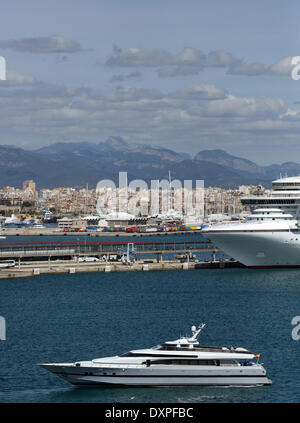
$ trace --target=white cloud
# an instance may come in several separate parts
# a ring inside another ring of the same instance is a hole
[[[36,83],[37,82],[35,78],[34,77],[30,75],[26,75],[16,72],[12,70],[8,70],[7,72],[7,76],[6,80],[2,81],[0,81],[1,86],[5,87],[6,86],[14,86],[31,85]]]
[[[132,72],[128,74],[123,74],[113,75],[110,81],[108,82],[123,82],[127,80],[136,79],[141,77],[142,76],[141,72],[135,71],[137,72]]]
[[[226,99],[218,100],[208,103],[205,111],[204,112],[207,116],[232,117],[262,118],[263,117],[278,118],[287,111],[287,106],[283,100],[266,98],[248,98],[229,96]]]
[[[106,65],[113,67],[132,67],[136,66],[153,67],[169,65],[174,63],[174,59],[171,54],[164,51],[156,50],[146,50],[138,48],[130,48],[126,51],[118,50],[114,50],[114,55],[107,60]]]
[[[273,75],[282,76],[291,76],[291,72],[294,66],[293,64],[292,66],[292,60],[293,56],[288,56],[275,63],[268,68],[268,73]]]
[[[253,63],[249,64],[243,63],[239,63],[232,66],[230,66],[227,73],[233,75],[238,75],[255,76],[262,75],[266,73],[266,70],[264,65],[260,63]]]
[[[177,65],[160,68],[157,71],[158,76],[161,77],[170,77],[183,76],[196,75],[203,70],[203,66],[201,65],[196,65],[180,64],[182,65]]]
[[[162,50],[149,50],[137,48],[131,48],[124,51],[120,49],[114,49],[113,55],[107,60],[106,65],[112,67],[147,67],[158,68],[157,72],[159,76],[164,77],[197,74],[204,68],[206,61],[206,55],[199,50],[191,47],[185,47],[179,54],[174,55]]]
[[[58,35],[46,37],[37,37],[18,39],[4,40],[0,40],[0,48],[5,49],[9,49],[20,52],[41,53],[73,53],[81,51],[82,49],[80,45],[77,41],[72,40],[68,40],[63,37]]]
[[[226,67],[234,65],[240,62],[240,60],[233,57],[231,53],[226,52],[222,50],[216,50],[218,51],[209,52],[207,56],[207,62],[206,66],[209,67]]]
[[[138,101],[142,99],[160,99],[164,96],[159,90],[130,87],[123,87],[117,88],[108,92],[104,94],[104,98],[109,101],[117,102],[130,101]]]
[[[227,95],[226,90],[218,88],[214,85],[204,84],[200,84],[196,85],[192,85],[182,90],[177,92],[172,95],[174,98],[192,100],[209,100],[224,99]]]
[[[179,54],[174,57],[176,64],[194,65],[196,64],[200,65],[204,65],[206,60],[206,55],[201,52],[201,51],[194,48],[189,47],[185,47]]]
[[[297,139],[300,127],[300,114],[295,110],[289,109],[283,100],[270,98],[254,98],[232,96],[224,89],[208,84],[195,84],[174,92],[166,93],[158,90],[133,87],[123,87],[100,92],[65,87],[36,82],[17,73],[10,75],[15,84],[6,89],[0,84],[0,105],[2,111],[0,117],[0,132],[9,136],[4,139],[15,144],[29,143],[48,144],[57,141],[97,141],[113,134],[120,134],[135,142],[145,142],[182,150],[184,144],[191,152],[199,150],[199,140],[207,145],[222,146],[228,142],[232,145],[241,145],[246,139],[255,143],[257,138],[264,135],[272,137],[271,142],[279,137],[275,129],[279,130],[282,143]]]
[[[205,69],[212,68],[222,68],[227,69],[227,74],[234,75],[255,76],[266,75],[289,76],[291,75],[292,66],[291,62],[292,56],[288,56],[269,66],[259,62],[249,63],[242,59],[236,58],[230,53],[223,50],[212,51],[205,54],[200,50],[192,47],[185,47],[182,51],[175,55],[162,50],[150,50],[138,48],[130,48],[124,51],[119,48],[114,48],[112,56],[107,60],[106,65],[112,67],[146,67],[155,68],[159,77],[171,77],[196,75]]]

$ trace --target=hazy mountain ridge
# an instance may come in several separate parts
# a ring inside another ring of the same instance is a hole
[[[254,173],[260,175],[266,175],[266,169],[249,160],[234,156],[229,154],[223,150],[204,150],[195,155],[194,160],[202,160],[212,162],[221,165],[225,167],[229,167],[239,172]]]
[[[36,181],[38,188],[51,188],[59,186],[81,187],[88,183],[90,187],[95,187],[98,181],[102,179],[112,179],[118,183],[118,175],[120,171],[127,171],[129,181],[135,179],[143,179],[149,184],[150,180],[168,178],[168,171],[171,170],[172,179],[188,179],[197,180],[204,179],[205,186],[236,187],[242,184],[256,184],[261,183],[266,186],[270,186],[272,180],[278,178],[280,174],[291,176],[300,174],[300,164],[292,162],[267,166],[261,166],[249,160],[231,155],[223,150],[203,150],[196,154],[192,159],[184,153],[179,153],[166,148],[144,144],[137,144],[129,143],[121,137],[109,137],[106,141],[97,143],[86,142],[66,143],[61,142],[34,150],[28,151],[14,146],[0,145],[0,186],[10,185],[20,187],[24,179],[32,179]]]

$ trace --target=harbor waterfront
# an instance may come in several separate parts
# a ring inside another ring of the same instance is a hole
[[[42,265],[40,263],[29,264],[25,267],[21,267],[16,269],[12,269],[2,270],[0,273],[0,279],[21,278],[26,278],[35,276],[39,276],[43,274],[57,274],[62,273],[73,274],[77,273],[104,272],[125,272],[148,271],[184,270],[228,268],[239,268],[244,267],[242,264],[236,261],[230,261],[214,260],[216,261],[194,262],[165,261],[157,263],[150,263],[146,261],[141,261],[130,265],[126,265],[116,263],[104,264],[88,263],[72,264],[73,267],[64,263],[55,263],[55,265]]]
[[[65,236],[75,236],[102,237],[144,237],[166,235],[172,235],[176,236],[181,234],[181,232],[175,232],[159,233],[155,232],[151,233],[140,233],[116,232],[99,232],[95,231],[87,232],[81,232],[79,231],[75,232],[67,231],[69,232],[64,232],[52,226],[53,227],[37,228],[2,228],[1,231],[2,235],[9,236],[25,236],[29,237],[34,236],[42,236],[46,237],[53,236],[58,237]],[[191,231],[185,231],[184,234],[194,234],[201,233],[201,230],[195,230]]]
[[[212,402],[298,402],[300,398],[300,373],[298,362],[300,343],[292,339],[291,319],[299,313],[299,272],[295,270],[278,270],[218,269],[199,272],[167,272],[114,273],[61,275],[42,275],[38,278],[1,280],[1,315],[5,317],[7,325],[6,341],[1,341],[0,402]],[[201,343],[208,345],[224,345],[243,346],[261,354],[261,360],[273,382],[271,386],[247,388],[237,387],[133,388],[86,388],[74,387],[39,367],[37,363],[69,360],[73,361],[117,354],[136,348],[148,347],[187,332],[195,320],[205,320],[209,329],[201,337]]]
[[[196,268],[219,267],[237,267],[237,263],[224,255],[212,244],[199,234],[192,235],[185,233],[175,237],[167,234],[155,237],[151,236],[133,241],[130,237],[114,240],[102,238],[92,241],[90,237],[71,238],[67,241],[65,237],[56,238],[46,237],[41,241],[37,242],[35,237],[11,237],[0,243],[0,279],[35,276],[42,274],[94,272],[167,270],[187,270]]]

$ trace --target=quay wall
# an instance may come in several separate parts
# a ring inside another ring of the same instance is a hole
[[[141,261],[130,265],[126,265],[119,263],[110,262],[98,264],[100,263],[84,263],[80,264],[76,263],[57,263],[48,265],[47,263],[33,263],[29,265],[23,265],[10,269],[0,269],[0,279],[16,278],[23,277],[31,277],[46,274],[61,274],[65,273],[73,274],[77,273],[98,272],[98,273],[105,272],[155,271],[172,270],[178,270],[211,269],[237,268],[244,267],[241,263],[234,261],[222,262],[224,261],[200,262],[184,262],[166,261],[155,263],[145,263]]]

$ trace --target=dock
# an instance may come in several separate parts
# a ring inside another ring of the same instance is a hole
[[[25,265],[23,264],[19,267],[8,269],[0,269],[0,279],[21,278],[35,277],[44,274],[68,274],[85,273],[118,272],[154,271],[173,270],[181,271],[200,269],[218,269],[244,267],[242,264],[235,261],[196,262],[183,262],[167,261],[152,263],[147,263],[140,261],[129,265],[125,265],[121,263],[65,263],[61,262],[49,265],[46,263],[36,262]]]
[[[133,237],[156,236],[173,235],[173,236],[185,234],[198,234],[203,231],[200,229],[179,231],[157,232],[141,232],[111,231],[106,231],[102,232],[94,230],[90,231],[72,231],[64,232],[63,230],[56,227],[51,228],[47,227],[43,228],[7,228],[3,227],[1,230],[1,235],[8,236],[58,236],[75,237],[79,236],[100,237]]]
[[[71,274],[87,272],[112,272],[135,271],[170,270],[210,269],[244,267],[243,265],[231,259],[221,260],[216,259],[217,248],[207,240],[197,241],[150,241],[144,242],[140,241],[133,243],[124,242],[90,241],[72,240],[68,241],[34,242],[6,242],[0,244],[0,263],[10,260],[15,263],[11,268],[0,267],[0,279],[38,276],[42,274],[52,274],[67,273]],[[202,252],[209,252],[210,259],[203,261],[196,260],[194,253]],[[131,259],[122,261],[122,257],[127,257],[126,252],[130,245]]]
[[[51,260],[52,258],[67,257],[71,258],[83,256],[92,256],[100,258],[109,254],[118,254],[127,248],[128,242],[85,241],[73,240],[71,241],[35,242],[1,242],[0,247],[0,259],[11,258],[17,260],[29,260],[38,258]],[[210,251],[208,252],[219,251],[208,241],[176,241],[172,242],[168,241],[142,242],[134,242],[134,247],[136,255],[145,254],[152,254],[162,259],[163,254],[168,253],[180,253],[199,252]]]

